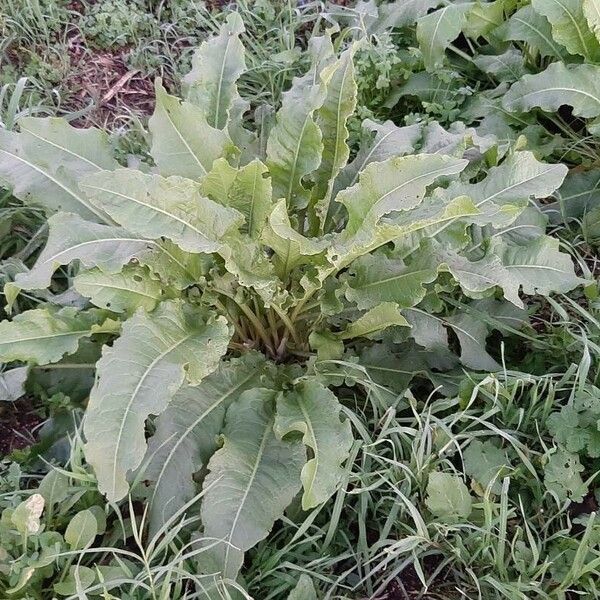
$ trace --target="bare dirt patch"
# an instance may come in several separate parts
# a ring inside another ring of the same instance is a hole
[[[9,455],[12,451],[24,448],[31,445],[36,442],[35,431],[44,420],[35,412],[31,399],[25,398],[12,403],[5,402],[0,405],[0,456]]]

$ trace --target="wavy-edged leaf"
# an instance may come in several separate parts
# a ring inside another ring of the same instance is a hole
[[[233,275],[243,287],[253,287],[266,300],[271,298],[278,283],[273,262],[267,255],[263,247],[255,240],[244,234],[232,234],[226,238],[226,244],[219,254],[224,258],[226,270]]]
[[[392,241],[399,246],[403,244],[409,244],[411,251],[417,248],[420,241],[414,241],[426,236],[435,236],[455,222],[465,219],[472,221],[479,215],[479,211],[470,198],[466,196],[459,196],[449,201],[438,195],[432,197],[428,197],[417,207],[407,211],[400,212],[392,218],[387,218],[372,228],[360,231],[358,235],[346,236],[343,231],[334,241],[327,254],[327,258],[338,270],[349,265],[357,258],[366,254]]]
[[[335,395],[327,388],[315,379],[306,379],[297,384],[292,391],[280,393],[277,399],[277,414],[274,427],[276,435],[281,439],[293,432],[300,432],[304,443],[312,450],[312,458],[304,465],[301,475],[304,491],[302,499],[302,509],[308,510],[326,502],[336,491],[342,479],[344,472],[342,465],[348,457],[353,441],[350,421],[340,421],[341,405]]]
[[[59,310],[50,307],[29,310],[15,316],[13,320],[0,322],[0,362],[18,361],[38,365],[42,365],[57,362],[66,354],[71,354],[77,351],[80,340],[96,333],[115,333],[119,330],[117,324],[107,319],[107,312],[96,309],[81,311],[71,307],[66,307]]]
[[[360,174],[367,165],[373,162],[381,162],[390,158],[413,153],[421,137],[421,126],[417,124],[401,127],[396,126],[391,120],[380,124],[368,119],[363,122],[362,128],[366,132],[374,132],[375,136],[370,144],[363,143],[357,153],[353,161],[343,168],[336,179],[334,197],[338,191],[354,185],[358,180]]]
[[[600,4],[599,0],[583,0],[582,5],[582,9],[589,28],[594,34],[599,42],[600,40]]]
[[[398,326],[409,327],[409,324],[400,312],[400,306],[394,302],[382,302],[348,325],[345,330],[339,334],[342,339],[353,339],[359,337],[370,337],[391,326]]]
[[[480,37],[486,37],[503,22],[504,18],[505,4],[505,0],[495,0],[487,1],[477,0],[467,12],[467,17],[465,26],[463,26],[462,31],[464,35],[475,40]]]
[[[422,264],[407,265],[401,258],[389,257],[382,253],[377,253],[361,257],[352,263],[347,280],[346,298],[350,301],[356,303],[357,307],[362,310],[372,308],[382,302],[394,302],[403,307],[412,307],[419,303],[425,295],[426,291],[424,284],[433,282],[437,276],[437,270],[430,265]]]
[[[74,289],[83,296],[88,298],[96,306],[110,310],[114,312],[131,314],[140,307],[148,312],[152,311],[160,301],[164,299],[164,290],[159,280],[152,277],[147,268],[133,265],[124,268],[120,273],[106,273],[96,268],[81,273],[75,277],[73,283]]]
[[[359,360],[360,366],[365,369],[369,379],[374,383],[381,387],[374,392],[380,394],[385,398],[389,397],[393,401],[406,390],[412,379],[419,373],[429,368],[427,363],[413,353],[404,352],[397,354],[393,351],[391,346],[383,343],[376,343],[360,351]],[[431,356],[432,352],[428,351],[426,356]]]
[[[469,90],[465,86],[465,81],[459,73],[444,71],[438,74],[425,71],[420,71],[410,75],[407,82],[394,89],[386,103],[390,107],[395,106],[403,96],[413,96],[419,99],[422,104],[433,103],[437,105],[452,105],[457,106],[463,103],[465,99],[469,94]]]
[[[534,108],[539,108],[548,112],[555,112],[563,105],[568,105],[572,107],[573,116],[592,118],[600,116],[600,66],[590,64],[574,65],[566,65],[560,62],[553,62],[541,73],[530,75],[526,75],[514,84],[503,98],[503,107],[510,112],[527,112]]]
[[[512,153],[501,165],[490,169],[485,179],[474,184],[458,182],[452,184],[442,193],[448,198],[463,195],[470,196],[482,214],[474,220],[481,224],[489,223],[496,227],[502,227],[513,221],[524,209],[530,198],[544,198],[552,194],[562,183],[569,169],[563,164],[549,164],[538,161],[529,150]]]
[[[365,228],[374,226],[381,217],[396,211],[407,211],[415,207],[422,201],[427,187],[443,176],[451,176],[459,173],[468,165],[466,160],[437,155],[420,154],[390,159],[369,165],[361,172],[358,184],[339,193],[336,200],[346,207],[348,214],[348,222],[344,231],[345,235],[357,233]]]
[[[496,31],[500,38],[506,41],[516,41],[525,42],[535,50],[543,57],[551,56],[564,60],[569,57],[568,52],[558,43],[553,38],[551,26],[547,18],[537,12],[530,4],[521,8],[511,15],[507,21],[499,27]]]
[[[198,179],[210,171],[215,160],[233,153],[234,147],[226,132],[209,125],[203,109],[189,102],[181,101],[177,97],[169,95],[158,79],[155,86],[156,102],[155,110],[148,124],[152,137],[152,144],[150,152],[163,176],[175,175],[192,179]]]
[[[244,47],[240,40],[240,34],[244,32],[244,24],[238,12],[233,12],[228,15],[226,22],[222,24],[218,35],[214,36],[201,44],[192,57],[192,69],[184,78],[184,94],[187,99],[201,108],[205,115],[207,121],[213,128],[224,129],[227,124],[231,109],[240,99],[238,95],[236,83],[239,77],[246,69]]]
[[[312,192],[312,205],[314,212],[314,233],[323,233],[332,195],[335,178],[348,161],[350,150],[347,143],[348,136],[347,121],[355,110],[357,95],[357,86],[354,76],[354,54],[357,46],[352,46],[342,53],[338,60],[324,69],[320,78],[326,85],[327,92],[323,104],[315,113],[316,122],[322,134],[323,146],[321,163],[312,176],[315,182]]]
[[[493,328],[487,320],[492,318],[494,323],[498,323],[500,327],[504,325],[518,330],[527,320],[527,312],[510,303],[496,300],[491,297],[471,303],[466,311],[457,313],[444,319],[444,323],[452,328],[460,343],[460,359],[463,365],[472,369],[493,372],[500,370],[501,366],[488,352],[486,346],[487,337]]]
[[[473,7],[472,3],[446,5],[429,14],[418,19],[416,33],[426,69],[430,71],[434,71],[442,67],[448,44],[458,37],[467,21],[467,12]]]
[[[247,224],[241,229],[247,231],[252,238],[258,238],[264,227],[268,216],[273,206],[273,200],[271,180],[266,166],[260,160],[255,159],[246,165],[238,169],[231,167],[226,160],[220,159],[215,162],[212,169],[201,183],[203,192],[218,202],[236,209],[244,215]]]
[[[114,169],[117,164],[111,154],[107,134],[95,128],[77,129],[68,124],[63,118],[25,118],[20,120],[21,133],[0,129],[0,179],[4,180],[15,196],[28,204],[40,204],[49,214],[59,211],[69,211],[98,222],[109,222],[107,215],[88,200],[78,186],[80,179],[86,175],[105,169]]]
[[[564,60],[569,57],[569,53],[560,44],[556,42],[552,36],[552,27],[547,18],[535,11],[530,4],[521,8],[509,17],[496,31],[500,38],[506,41],[524,42],[543,57],[550,56]]]
[[[167,240],[160,242],[148,241],[149,252],[136,257],[141,264],[145,265],[160,278],[164,285],[182,290],[197,282],[205,276],[214,263],[213,257],[208,255],[186,252],[171,242]]]
[[[481,298],[491,293],[497,285],[504,293],[505,298],[517,306],[522,308],[523,304],[519,296],[519,281],[506,269],[498,256],[491,252],[487,254],[482,258],[476,261],[471,261],[451,248],[445,247],[441,244],[437,243],[423,247],[430,259],[432,267],[436,266],[440,270],[448,271],[456,280],[465,294],[472,298]]]
[[[600,59],[600,45],[593,32],[589,27],[584,13],[582,0],[532,0],[532,5],[536,12],[548,19],[552,28],[552,35],[555,41],[561,44],[572,54],[578,54],[591,61],[596,61]]]
[[[334,264],[345,265],[356,257],[369,251],[382,238],[387,237],[386,227],[377,226],[380,220],[384,215],[409,211],[421,203],[428,187],[441,177],[450,177],[459,173],[466,167],[468,161],[445,156],[422,154],[389,159],[385,161],[369,164],[361,173],[358,183],[351,187],[341,191],[336,197],[336,201],[344,205],[348,213],[348,221],[345,229],[336,236],[331,252],[331,259]],[[390,228],[389,235],[394,236]]]
[[[569,254],[559,252],[559,239],[548,236],[543,236],[525,245],[516,245],[504,243],[495,244],[494,250],[500,257],[505,268],[521,286],[525,294],[537,294],[548,295],[552,292],[565,293],[584,283],[584,280],[576,276],[573,261]]]
[[[267,373],[269,365],[263,356],[257,353],[250,353],[240,358],[221,363],[215,372],[209,375],[196,387],[185,385],[180,388],[167,408],[156,420],[156,430],[148,445],[149,463],[143,472],[144,478],[153,482],[152,492],[149,498],[151,528],[155,531],[183,506],[195,496],[196,488],[192,475],[206,465],[218,446],[218,436],[222,430],[226,410],[244,391],[259,386],[263,377]]]
[[[223,247],[222,239],[225,234],[241,225],[244,217],[238,211],[221,205],[203,196],[197,183],[191,180],[175,176],[167,178],[157,175],[152,175],[129,169],[121,169],[111,172],[105,171],[86,177],[80,184],[93,203],[107,212],[112,218],[131,232],[155,240],[165,236],[186,251],[210,253],[217,252]]]
[[[573,170],[568,173],[563,183],[555,195],[560,199],[555,202],[540,207],[553,225],[559,223],[564,219],[581,218],[588,212],[600,204],[600,169],[592,169],[588,171],[578,172]]]
[[[306,453],[301,440],[279,440],[272,429],[275,421],[274,404],[276,392],[261,387],[244,392],[237,401],[229,407],[226,416],[223,447],[214,454],[208,463],[209,473],[204,482],[205,493],[201,513],[204,530],[204,544],[208,547],[198,555],[200,570],[204,573],[217,573],[226,578],[235,579],[242,564],[243,554],[268,534],[276,520],[282,517],[285,510],[301,487],[300,472],[306,460]]]
[[[46,245],[40,254],[35,264],[29,272],[16,275],[15,282],[22,290],[43,289],[50,285],[52,276],[58,267],[78,259],[85,268],[97,267],[107,273],[115,273],[131,260],[147,253],[154,243],[140,238],[117,226],[104,225],[84,220],[79,215],[71,213],[61,213],[48,218],[49,235]]]
[[[319,73],[330,57],[332,51],[331,42],[328,38],[312,38],[311,43],[311,52],[313,56],[313,66],[307,75],[294,79],[291,89],[284,93],[281,106],[276,115],[276,123],[271,129],[268,140],[266,164],[272,177],[273,197],[278,200],[284,198],[288,207],[301,208],[306,207],[311,193],[302,183],[304,177],[319,167],[323,149],[322,134],[316,122],[315,113],[324,103],[326,95],[326,88],[319,80]]]
[[[226,351],[231,334],[224,318],[215,318],[201,309],[178,302],[163,302],[150,316],[141,310],[124,323],[122,334],[111,347],[104,347],[102,357],[97,364],[97,379],[90,396],[84,427],[86,441],[85,452],[88,462],[94,467],[100,491],[112,502],[124,497],[128,493],[127,473],[140,465],[146,450],[144,428],[146,418],[152,414],[161,414],[186,378],[193,384],[197,384],[207,375],[216,369],[221,357]]]
[[[0,372],[0,402],[12,402],[17,400],[25,394],[25,384],[27,380],[29,372],[29,367],[18,367],[1,371]]]
[[[486,340],[488,332],[488,328],[485,322],[467,313],[458,313],[446,319],[446,321],[452,328],[460,344],[460,355],[461,363],[470,369],[492,372],[500,370],[501,366],[488,352],[486,348]]]
[[[279,271],[284,277],[295,267],[305,262],[312,256],[322,253],[328,245],[328,241],[324,239],[307,238],[294,230],[291,226],[285,200],[280,200],[274,207],[268,219],[267,227],[263,230],[261,241],[274,250],[276,257],[276,265]]]

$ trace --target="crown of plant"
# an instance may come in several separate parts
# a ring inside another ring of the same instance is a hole
[[[48,214],[49,238],[35,265],[6,287],[7,298],[14,303],[21,289],[46,301],[0,324],[0,361],[52,366],[77,357],[86,338],[102,347],[85,417],[86,458],[94,468],[100,490],[112,502],[127,496],[132,481],[147,481],[152,529],[156,529],[197,494],[192,474],[206,468],[201,511],[206,550],[199,555],[199,571],[236,579],[245,552],[264,537],[301,488],[303,509],[314,508],[329,499],[341,482],[354,436],[334,390],[357,382],[352,373],[373,364],[392,389],[403,387],[424,361],[441,369],[461,362],[474,368],[493,369],[498,365],[485,350],[486,325],[461,312],[442,319],[442,296],[460,288],[480,311],[519,323],[524,313],[520,294],[563,292],[579,284],[571,260],[544,231],[543,219],[529,201],[551,195],[562,183],[568,168],[539,162],[529,150],[502,151],[493,139],[459,125],[449,132],[434,123],[405,126],[364,122],[365,142],[350,162],[347,122],[355,110],[354,45],[337,54],[328,35],[310,41],[311,69],[292,84],[274,118],[260,109],[256,134],[243,126],[249,105],[239,96],[236,83],[245,70],[241,19],[233,13],[217,35],[197,51],[180,100],[156,83],[156,109],[149,122],[154,169],[119,168],[104,132],[94,129],[78,130],[59,118],[22,118],[19,132],[0,131],[0,173],[20,199],[43,206]],[[67,296],[47,291],[70,264]],[[460,357],[448,348],[448,328],[459,337]],[[146,425],[153,415],[153,434],[147,442]]]

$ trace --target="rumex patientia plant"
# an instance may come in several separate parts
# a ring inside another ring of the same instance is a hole
[[[198,49],[180,101],[156,83],[156,109],[149,122],[154,168],[121,168],[114,159],[106,136],[96,129],[79,130],[60,119],[21,119],[19,132],[0,131],[0,175],[21,200],[44,206],[48,214],[49,239],[33,267],[18,274],[4,291],[12,305],[22,290],[40,298],[40,305],[0,324],[0,361],[62,367],[96,348],[95,381],[90,391],[84,426],[86,459],[94,468],[99,489],[111,503],[126,498],[133,482],[146,484],[151,528],[155,531],[199,492],[193,475],[203,471],[199,571],[236,580],[246,551],[264,538],[300,490],[304,511],[325,503],[340,486],[353,437],[337,391],[360,382],[357,370],[401,393],[416,372],[462,365],[490,371],[499,366],[485,350],[486,327],[466,313],[446,314],[441,295],[461,291],[479,310],[518,325],[525,319],[521,295],[567,290],[578,284],[571,260],[546,233],[530,200],[550,196],[561,184],[568,170],[563,165],[540,163],[529,150],[499,149],[493,136],[482,137],[461,125],[447,131],[436,123],[405,126],[364,122],[365,142],[351,158],[346,124],[357,104],[353,60],[356,46],[336,50],[329,35],[310,40],[310,71],[295,79],[271,123],[267,118],[256,133],[243,126],[249,106],[238,94],[236,82],[245,71],[241,18],[232,13],[220,33]],[[459,354],[450,349],[449,330],[459,338]]]

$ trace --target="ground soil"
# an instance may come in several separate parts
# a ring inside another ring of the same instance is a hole
[[[415,569],[411,566],[407,566],[398,577],[389,584],[383,595],[378,598],[379,600],[454,600],[463,597],[459,595],[455,588],[455,584],[448,570],[441,570],[425,591]],[[432,556],[425,559],[422,565],[427,578],[434,573],[439,564],[439,558]]]
[[[138,116],[146,116],[152,114],[154,107],[154,90],[152,78],[135,70],[130,70],[125,60],[126,48],[115,51],[97,51],[86,48],[80,36],[75,35],[69,39],[68,51],[70,55],[72,68],[67,84],[67,88],[74,91],[70,98],[71,110],[83,110],[92,105],[94,107],[72,123],[76,126],[83,127],[93,125],[110,129],[119,125],[118,120],[131,114]]]
[[[0,457],[10,454],[14,450],[21,449],[31,445],[35,442],[35,431],[42,422],[42,418],[34,410],[33,405],[30,399],[25,398],[13,403],[3,403],[0,407]]]

